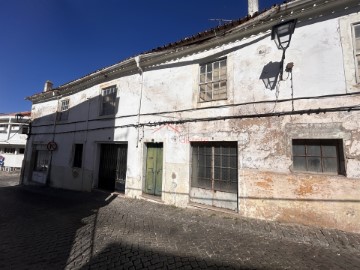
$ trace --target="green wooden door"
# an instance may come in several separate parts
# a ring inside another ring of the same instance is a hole
[[[146,168],[145,191],[145,193],[158,196],[161,196],[162,190],[162,175],[163,153],[163,147],[162,143],[152,143],[147,145],[147,151]]]

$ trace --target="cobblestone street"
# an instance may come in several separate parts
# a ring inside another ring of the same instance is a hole
[[[141,200],[128,199],[101,192],[84,193],[40,187],[30,187],[10,186],[18,182],[18,174],[0,174],[0,269],[360,269],[360,235],[331,230],[245,219],[235,215],[195,209],[182,209]]]

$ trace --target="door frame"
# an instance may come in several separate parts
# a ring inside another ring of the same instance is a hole
[[[147,141],[143,143],[143,160],[142,165],[143,163],[142,170],[142,187],[141,189],[142,195],[154,197],[163,200],[164,191],[165,183],[165,150],[164,152],[165,147],[165,143],[162,141]],[[163,151],[162,164],[162,180],[161,195],[157,196],[149,194],[144,191],[146,186],[146,179],[147,159],[147,155],[148,145],[152,145],[150,144],[161,144],[162,146]]]
[[[129,145],[128,141],[97,141],[96,140],[93,154],[94,154],[93,166],[94,170],[93,171],[94,173],[92,189],[98,189],[99,183],[99,173],[100,165],[101,145],[104,144],[112,144],[116,145],[119,144],[123,144],[127,145],[128,148],[127,153],[127,160],[128,162],[129,149]],[[127,176],[126,174],[125,187],[125,193],[126,191],[126,184]]]

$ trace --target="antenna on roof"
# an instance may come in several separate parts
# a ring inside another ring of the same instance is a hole
[[[232,20],[224,19],[209,19],[209,21],[217,21],[219,25],[217,26],[220,26],[230,22],[232,22]]]

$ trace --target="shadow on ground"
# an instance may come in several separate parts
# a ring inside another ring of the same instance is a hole
[[[86,193],[53,189],[44,187],[28,187],[15,186],[0,188],[0,269],[89,269],[94,267],[104,269],[126,269],[132,266],[138,269],[147,268],[151,269],[206,268],[206,269],[224,267],[228,269],[233,267],[223,263],[204,259],[198,260],[194,257],[179,256],[156,249],[144,249],[135,244],[126,243],[119,239],[114,239],[114,244],[109,241],[100,252],[93,249],[95,241],[102,242],[96,234],[99,210],[112,202],[117,196],[109,193],[98,192]]]
[[[68,263],[70,253],[73,247],[73,241],[76,235],[78,229],[84,226],[84,218],[95,215],[97,210],[111,202],[115,198],[106,193],[85,193],[57,190],[46,188],[13,186],[0,188],[0,269],[23,269],[27,268],[44,269],[64,269]]]

